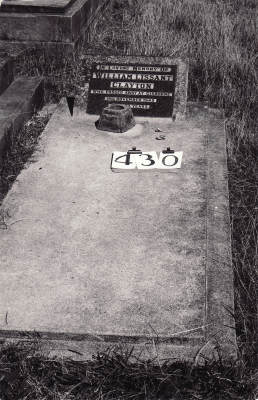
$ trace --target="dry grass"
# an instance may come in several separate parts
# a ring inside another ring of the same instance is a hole
[[[45,103],[56,102],[66,95],[76,95],[78,96],[83,92],[85,84],[85,78],[82,72],[83,68],[80,58],[72,54],[66,54],[64,48],[57,46],[55,51],[51,50],[51,52],[47,46],[42,45],[40,46],[35,43],[29,50],[21,55],[15,60],[14,69],[15,75],[44,76],[45,78]]]
[[[201,366],[195,366],[185,362],[166,362],[159,366],[153,360],[145,361],[134,358],[133,348],[127,351],[122,350],[119,345],[102,353],[95,355],[91,361],[86,362],[74,361],[70,359],[49,359],[37,352],[40,344],[36,342],[28,344],[11,345],[1,352],[0,366],[1,398],[5,399],[44,400],[42,399],[68,400],[92,400],[115,399],[123,400],[160,399],[178,400],[195,399],[206,400],[253,399],[257,379],[249,373],[242,374],[241,364],[231,365],[225,362],[210,361]]]
[[[10,347],[3,345],[0,362],[2,399],[215,399],[255,399],[258,395],[257,307],[258,301],[258,270],[257,266],[258,244],[258,168],[257,164],[258,110],[258,69],[257,0],[141,0],[114,0],[113,9],[105,14],[92,30],[91,38],[84,53],[70,58],[60,54],[53,57],[45,51],[34,49],[34,55],[26,56],[17,63],[17,72],[47,76],[47,101],[57,100],[65,93],[83,94],[83,87],[87,77],[82,74],[82,62],[87,64],[87,53],[170,56],[190,58],[188,100],[206,100],[214,107],[225,109],[228,158],[233,261],[235,276],[235,312],[239,349],[239,359],[235,365],[228,365],[227,360],[207,362],[204,367],[190,365],[185,363],[177,364],[168,362],[158,368],[155,363],[136,360],[128,352],[124,353],[118,348],[95,357],[92,362],[85,363],[53,360],[38,354],[34,348],[19,346]],[[14,164],[18,161],[14,154]],[[12,176],[11,169],[6,171]]]

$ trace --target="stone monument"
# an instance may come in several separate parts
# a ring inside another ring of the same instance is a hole
[[[69,52],[73,52],[81,48],[84,44],[87,38],[88,30],[90,25],[103,11],[110,1],[108,0],[18,0],[14,1],[10,0],[5,0],[1,2],[0,13],[0,49],[28,48],[41,44],[48,45],[49,49],[57,49],[58,45],[62,45],[65,50]]]

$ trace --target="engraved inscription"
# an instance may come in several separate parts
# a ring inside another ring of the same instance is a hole
[[[174,95],[176,76],[176,66],[170,65],[129,65],[102,63],[92,65],[87,112],[100,115],[104,107],[113,102],[129,105],[133,110],[134,115],[165,117],[172,117],[174,99]]]

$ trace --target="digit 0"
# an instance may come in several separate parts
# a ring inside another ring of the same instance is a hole
[[[165,166],[171,167],[174,166],[178,163],[178,157],[172,154],[171,154],[164,156],[162,160],[162,164]],[[174,159],[174,163],[172,164],[166,164],[166,159],[169,157],[173,157]]]

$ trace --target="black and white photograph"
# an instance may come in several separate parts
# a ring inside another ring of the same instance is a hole
[[[258,0],[0,0],[0,400],[258,400]]]

